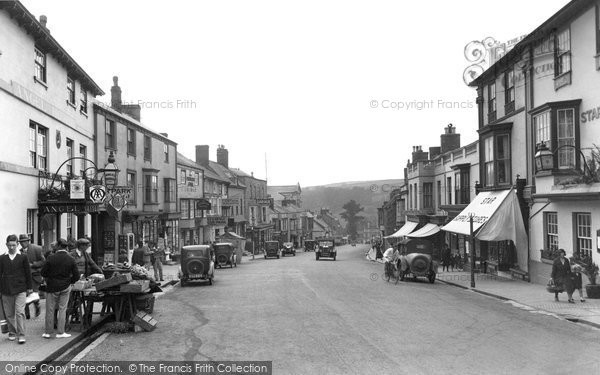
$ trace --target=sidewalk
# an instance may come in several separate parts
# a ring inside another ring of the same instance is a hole
[[[529,283],[524,281],[511,279],[489,274],[475,273],[475,288],[471,288],[471,274],[467,272],[440,272],[437,276],[438,281],[470,290],[503,300],[523,309],[536,312],[547,313],[572,321],[584,323],[600,329],[600,299],[588,299],[583,291],[585,302],[580,302],[578,291],[574,293],[575,304],[568,303],[566,293],[559,294],[559,302],[554,302],[554,294],[549,293],[544,285]]]
[[[39,362],[47,358],[59,350],[73,345],[83,339],[88,331],[79,332],[79,327],[73,327],[69,333],[73,335],[70,338],[60,339],[53,337],[49,339],[42,338],[45,328],[45,300],[41,300],[41,314],[35,319],[34,314],[35,310],[33,306],[29,306],[32,314],[31,319],[26,321],[26,344],[19,345],[16,341],[9,341],[7,333],[0,335],[0,361],[26,361]],[[163,277],[165,281],[161,283],[164,287],[163,290],[169,286],[175,284],[179,280],[178,276],[179,264],[163,265]],[[99,323],[103,318],[99,315],[93,315],[92,327]],[[94,303],[94,312],[99,312],[101,308],[101,303]],[[154,294],[157,299],[166,292]],[[155,305],[155,308],[161,308],[158,300]]]

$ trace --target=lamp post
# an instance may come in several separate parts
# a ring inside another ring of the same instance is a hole
[[[475,255],[476,255],[474,243],[473,228],[473,213],[469,214],[470,235],[469,239],[471,256],[471,288],[475,288]]]
[[[546,146],[545,142],[543,142],[537,147],[537,151],[534,157],[535,161],[536,172],[545,171],[550,171],[555,168],[554,161],[554,155],[562,149],[571,148],[578,152],[583,159],[584,166],[583,170],[583,174],[586,175],[586,171],[591,178],[592,173],[589,167],[585,156],[581,150],[575,146],[571,145],[565,145],[559,146],[556,150],[552,151]]]

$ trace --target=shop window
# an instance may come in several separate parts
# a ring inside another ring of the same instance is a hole
[[[575,223],[576,245],[575,249],[580,258],[586,256],[591,257],[592,253],[592,242],[593,244],[591,229],[591,213],[575,213]]]

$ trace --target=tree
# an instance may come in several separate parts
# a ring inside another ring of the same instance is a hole
[[[365,218],[357,214],[365,209],[354,200],[351,200],[342,207],[345,211],[341,213],[341,217],[347,222],[346,228],[347,232],[351,239],[356,239],[357,235],[357,225]]]

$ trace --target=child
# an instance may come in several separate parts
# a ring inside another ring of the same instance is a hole
[[[573,267],[572,277],[573,289],[574,290],[578,290],[581,302],[585,302],[585,299],[583,298],[582,287],[582,268],[580,265],[576,264]]]

